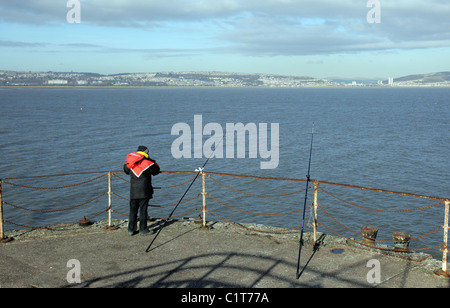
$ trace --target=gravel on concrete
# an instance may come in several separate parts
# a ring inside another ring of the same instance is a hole
[[[301,258],[301,276],[297,279],[296,272],[299,244],[299,231],[277,232],[279,228],[252,224],[233,224],[222,222],[208,222],[208,228],[204,230],[196,219],[171,220],[161,232],[147,254],[146,249],[155,236],[127,235],[127,220],[114,220],[115,230],[105,230],[106,222],[101,221],[86,227],[76,225],[64,226],[55,230],[48,229],[7,231],[6,235],[15,239],[0,245],[0,287],[21,288],[102,288],[118,287],[123,288],[356,288],[446,288],[450,286],[450,279],[438,276],[433,272],[441,267],[441,261],[422,253],[386,253],[349,243],[344,239],[320,233],[321,244],[317,246],[310,245],[312,233],[306,232]],[[71,259],[79,263],[80,282],[74,282],[76,267]],[[152,229],[158,231],[163,221],[157,220],[149,223]],[[265,232],[256,232],[249,229],[257,229]]]

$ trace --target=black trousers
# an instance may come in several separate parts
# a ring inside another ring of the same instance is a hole
[[[145,199],[131,199],[130,202],[130,210],[129,215],[128,230],[129,232],[133,232],[137,231],[137,217],[139,211],[139,231],[141,232],[145,232],[147,228],[148,207],[149,199],[149,198]]]

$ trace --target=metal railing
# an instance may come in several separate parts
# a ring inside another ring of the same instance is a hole
[[[316,180],[310,180],[314,188],[314,201],[308,209],[312,211],[313,215],[312,225],[314,242],[318,241],[318,228],[322,227],[332,233],[349,241],[365,246],[386,251],[399,251],[395,248],[376,246],[375,241],[396,243],[396,240],[385,240],[377,239],[351,229],[334,216],[319,203],[319,191],[347,205],[370,211],[390,213],[400,213],[424,210],[443,205],[445,209],[444,224],[432,231],[410,239],[410,241],[425,237],[443,229],[443,244],[407,250],[413,252],[441,248],[442,254],[442,268],[436,274],[448,277],[450,274],[447,269],[448,239],[450,198],[445,198],[380,189]],[[4,223],[32,229],[47,228],[53,227],[33,227],[11,221],[4,218],[4,205],[9,206],[18,210],[45,213],[62,212],[82,207],[97,200],[107,194],[108,199],[106,207],[87,219],[89,220],[104,213],[108,213],[108,227],[113,229],[112,218],[112,213],[127,216],[127,214],[114,209],[112,199],[113,195],[128,202],[127,198],[113,191],[112,182],[113,176],[124,182],[130,182],[121,176],[122,171],[105,171],[88,180],[67,185],[43,187],[19,184],[13,181],[18,180],[30,180],[49,177],[62,177],[72,175],[85,175],[94,173],[77,173],[30,177],[11,178],[0,180],[0,242],[6,242],[11,239],[5,236]],[[224,188],[235,193],[253,197],[265,198],[282,197],[294,195],[304,191],[306,189],[295,190],[290,192],[278,194],[259,194],[242,191],[218,180],[219,177],[245,178],[250,179],[295,182],[307,182],[303,179],[242,175],[201,171],[203,191],[181,202],[186,203],[202,196],[202,202],[200,207],[195,207],[188,211],[171,217],[182,217],[201,210],[202,227],[207,228],[207,215],[212,215],[231,224],[257,232],[286,232],[298,229],[301,227],[280,228],[275,231],[259,230],[252,228],[245,227],[241,224],[232,221],[220,215],[207,206],[207,199],[231,210],[255,216],[278,216],[295,214],[304,211],[299,209],[278,213],[258,213],[241,209],[220,199],[206,190],[206,179],[210,180]],[[2,191],[5,186],[18,187],[34,190],[55,190],[83,185],[97,181],[107,176],[108,186],[106,191],[84,202],[61,209],[35,209],[13,204],[3,199]],[[432,204],[410,209],[392,209],[386,210],[364,206],[348,201],[325,189],[326,186],[334,186],[418,198],[438,201]],[[358,241],[343,235],[318,219],[318,213],[319,209],[331,220],[343,228],[370,241]],[[163,174],[198,175],[193,171],[162,171]],[[177,187],[190,182],[194,179],[190,178],[174,185],[156,188],[165,189]],[[175,203],[158,206],[163,207],[175,206]],[[77,224],[73,222],[67,224]]]

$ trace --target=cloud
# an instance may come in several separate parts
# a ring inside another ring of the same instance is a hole
[[[157,22],[183,22],[190,21],[195,22],[207,20],[217,20],[221,21],[236,18],[243,15],[281,18],[320,18],[328,20],[357,19],[365,20],[365,16],[368,11],[365,0],[348,0],[344,1],[326,0],[191,0],[187,1],[177,0],[80,0],[82,11],[83,21],[95,24],[121,25],[134,24],[139,25]],[[66,6],[67,1],[43,0],[28,0],[14,1],[0,0],[0,18],[7,21],[25,23],[47,23],[65,21],[65,17],[68,10]],[[406,22],[412,19],[421,22],[425,20],[431,23],[435,22],[448,21],[448,15],[450,8],[447,0],[406,0],[386,1],[380,0],[383,14],[387,19],[395,18],[402,19]]]
[[[37,47],[44,47],[48,45],[47,43],[37,43],[17,41],[4,41],[0,40],[0,47],[22,48]]]
[[[245,18],[235,21],[236,23],[229,31],[221,33],[217,38],[230,44],[230,52],[238,52],[243,54],[256,56],[295,55],[316,55],[402,49],[418,49],[423,48],[450,47],[450,6],[442,0],[424,1],[413,0],[407,1],[400,0],[393,2],[381,1],[381,24],[369,24],[365,18],[369,10],[363,1],[346,1],[344,5],[336,1],[306,1],[299,2],[309,5],[293,7],[291,1],[286,1],[287,5],[280,4],[278,8],[270,5],[273,1],[262,1],[262,8],[254,11]]]
[[[223,46],[222,52],[264,57],[271,56],[317,55],[369,51],[383,51],[399,49],[445,47],[450,46],[450,6],[447,0],[409,0],[381,1],[381,24],[369,24],[366,19],[369,9],[365,0],[348,0],[344,1],[328,0],[192,0],[188,1],[174,0],[81,0],[82,23],[89,26],[135,28],[155,31],[173,29],[183,31],[191,25],[197,31],[205,33],[214,29],[209,38],[210,46]],[[12,1],[0,0],[0,21],[27,24],[43,24],[50,25],[65,22],[68,9],[64,0],[28,0]],[[198,49],[180,45],[179,52],[172,50],[168,52],[155,50],[147,52],[156,56],[197,53]]]
[[[64,47],[75,48],[82,48],[80,49],[89,48],[87,49],[96,48],[102,48],[102,46],[97,44],[85,43],[68,43],[64,44],[60,44],[60,46]]]
[[[142,55],[144,60],[150,60],[164,58],[173,58],[187,56],[196,56],[205,53],[205,49],[171,48],[143,48],[121,47],[115,47],[105,46],[97,44],[81,43],[70,43],[68,44],[59,44],[56,46],[63,47],[67,47],[76,52],[81,53],[85,52],[89,53],[93,51],[103,54],[111,54],[115,53],[128,54],[138,54]],[[0,41],[0,46],[2,46],[2,41]],[[212,49],[208,51],[213,52]]]
[[[62,1],[58,3],[53,0],[49,0],[29,1],[31,0],[14,1],[0,0],[0,21],[24,24],[42,24],[60,22],[65,22],[67,13],[66,2]]]
[[[83,22],[98,25],[124,27],[135,27],[152,26],[160,22],[189,21],[195,21],[208,20],[232,16],[240,11],[241,7],[238,0],[222,0],[218,1],[202,0],[192,0],[188,1],[176,0],[166,0],[164,1],[154,0],[80,0]],[[29,24],[45,24],[62,22],[66,22],[66,16],[70,8],[67,8],[67,1],[63,0],[58,1],[52,0],[24,0],[16,1],[0,0],[0,20],[11,22]]]

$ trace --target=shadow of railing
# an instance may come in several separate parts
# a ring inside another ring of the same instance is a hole
[[[208,253],[166,262],[157,262],[151,261],[152,265],[131,270],[124,271],[87,280],[79,284],[61,286],[68,288],[95,288],[99,287],[106,288],[228,288],[257,288],[261,287],[268,288],[278,287],[289,288],[317,288],[324,287],[322,279],[335,280],[337,286],[342,285],[357,287],[371,287],[370,284],[350,278],[343,272],[349,272],[354,267],[362,267],[366,266],[366,260],[341,268],[337,271],[327,273],[313,268],[307,268],[300,279],[295,279],[295,263],[268,256],[257,256],[248,253],[225,252],[214,254]],[[286,273],[294,273],[292,278]],[[240,277],[240,279],[233,279],[233,277]],[[314,257],[314,253],[310,258]]]

